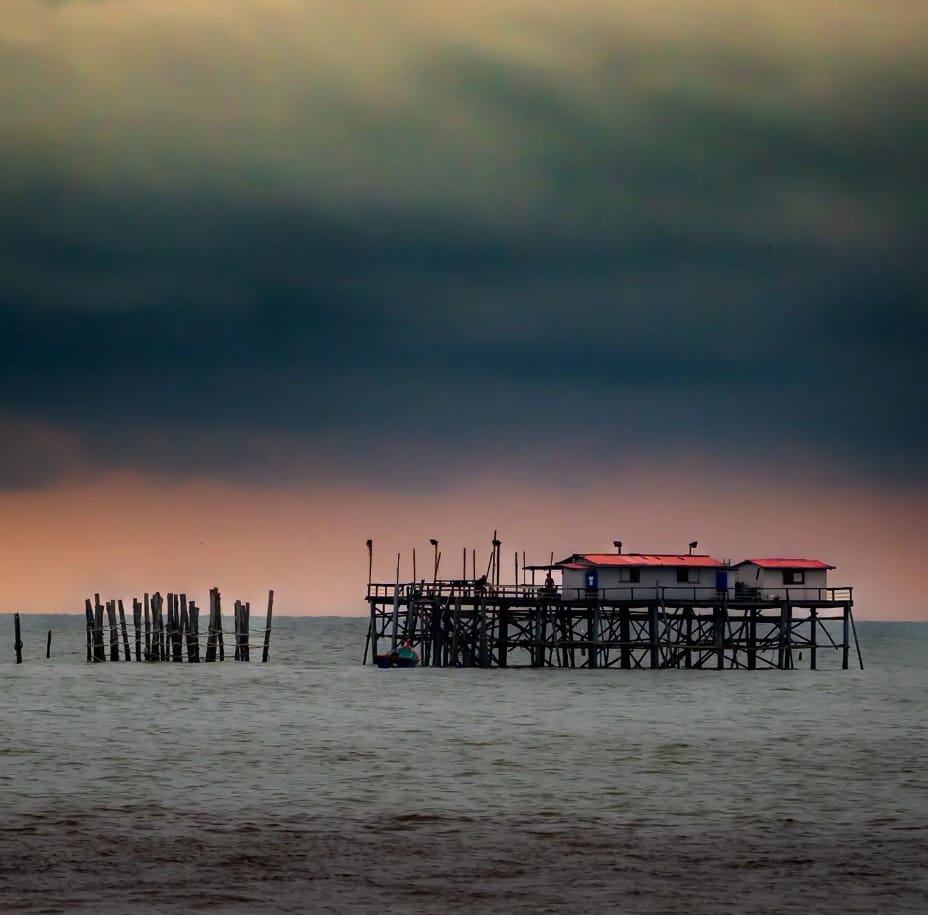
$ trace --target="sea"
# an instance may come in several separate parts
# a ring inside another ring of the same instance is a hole
[[[380,669],[361,665],[367,622],[349,618],[277,618],[268,663],[176,664],[86,664],[82,617],[23,615],[24,664],[14,664],[11,615],[0,617],[0,913],[369,912],[928,913],[928,623],[857,623],[865,669],[840,670],[839,652],[821,650],[820,669],[737,671]],[[45,660],[47,630],[51,629],[52,658]]]

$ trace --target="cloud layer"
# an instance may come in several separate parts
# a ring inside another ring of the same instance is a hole
[[[928,401],[923,208],[928,117],[920,103],[926,18],[922,5],[904,2],[799,4],[692,4],[581,3],[550,17],[519,1],[458,5],[258,2],[35,3],[16,0],[0,28],[0,402],[0,428],[19,443],[0,463],[0,487],[35,486],[73,472],[137,469],[162,474],[417,480],[493,460],[528,473],[559,473],[565,455],[593,467],[675,454],[710,454],[720,467],[807,462],[845,474],[924,482]]]

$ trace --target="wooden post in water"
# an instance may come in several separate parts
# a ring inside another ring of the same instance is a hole
[[[849,669],[849,659],[850,637],[849,629],[850,609],[850,604],[844,604],[843,615],[843,633],[842,656],[842,669],[846,670]]]
[[[207,634],[207,640],[205,656],[205,662],[215,662],[216,658],[218,638],[217,637],[217,624],[216,620],[219,596],[218,598],[218,588],[211,588],[209,594],[209,612]]]
[[[90,599],[85,599],[86,638],[86,661],[90,663],[93,659],[93,639],[94,617],[92,604]]]
[[[21,631],[20,614],[15,612],[14,617],[14,649],[16,656],[16,664],[22,664],[22,652],[23,644],[21,638]]]
[[[747,666],[749,670],[756,670],[756,642],[757,620],[757,608],[752,606],[749,610],[747,640]]]
[[[106,601],[106,610],[109,629],[110,653],[110,661],[119,661],[119,636],[117,624],[116,609],[116,604],[115,600]]]
[[[241,601],[237,600],[234,603],[233,617],[234,635],[234,661],[241,661],[240,652],[241,637],[240,634],[242,608]]]
[[[817,608],[811,608],[810,613],[810,670],[817,670]]]
[[[105,662],[106,658],[103,631],[103,621],[104,609],[101,603],[99,594],[95,594],[94,615],[94,662]]]
[[[118,599],[118,606],[119,619],[122,636],[124,653],[124,660],[127,662],[131,661],[131,653],[125,612],[122,599]]]
[[[268,602],[266,620],[266,625],[264,635],[262,658],[262,663],[267,663],[269,659],[269,650],[272,622],[274,591],[270,590],[268,596]]]
[[[244,612],[244,624],[242,633],[243,643],[242,648],[244,657],[243,660],[250,663],[250,601],[246,601],[243,606]]]
[[[173,605],[173,625],[171,642],[172,656],[172,662],[179,663],[183,661],[183,632],[180,611],[182,594],[175,594]],[[184,594],[184,603],[186,598]]]
[[[223,625],[221,611],[221,596],[218,588],[216,589],[216,631],[218,647],[218,659],[220,662],[225,660]]]
[[[149,663],[152,659],[152,638],[150,612],[150,604],[149,595],[146,591],[144,595],[144,660]]]
[[[658,615],[659,609],[657,597],[649,603],[649,643],[650,665],[651,669],[660,669],[659,623]]]
[[[195,601],[191,601],[189,605],[189,611],[191,631],[191,635],[193,642],[193,663],[200,663],[199,624],[199,608]]]
[[[52,630],[50,629],[47,633],[46,655],[46,659],[50,659],[51,655]]]
[[[142,657],[141,644],[142,633],[141,630],[141,622],[142,608],[141,603],[138,598],[133,598],[133,621],[134,635],[135,661],[140,662]]]
[[[187,597],[182,593],[180,605],[180,621],[181,629],[185,642],[187,662],[192,663],[194,659],[194,645],[188,610]]]
[[[499,612],[498,645],[497,644],[498,661],[499,667],[504,668],[508,666],[508,651],[510,612],[509,605],[505,603],[501,603]]]
[[[720,670],[724,669],[724,657],[725,633],[726,623],[724,610],[719,604],[713,608],[715,636],[716,660],[716,668]]]
[[[151,602],[153,623],[152,644],[152,657],[154,661],[159,662],[165,660],[164,639],[163,598],[160,592],[156,592],[152,595]]]

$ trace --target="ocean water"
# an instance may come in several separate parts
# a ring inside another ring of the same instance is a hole
[[[786,671],[381,670],[360,667],[366,620],[285,618],[275,621],[270,664],[85,664],[81,617],[23,616],[26,663],[13,665],[11,616],[0,616],[0,912],[596,912],[927,912],[928,908],[928,624],[858,623],[866,670]],[[44,660],[45,630],[53,629],[53,660]]]

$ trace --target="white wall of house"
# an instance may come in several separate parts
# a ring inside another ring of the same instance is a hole
[[[660,587],[679,590],[675,594],[682,596],[696,588],[696,596],[702,598],[714,597],[716,593],[716,568],[686,568],[691,580],[684,582],[677,581],[677,567],[655,566],[649,567],[596,567],[598,589],[621,589],[625,592],[632,588],[643,593],[650,588]],[[568,599],[583,595],[586,584],[586,569],[564,569],[562,593]],[[639,569],[639,581],[631,581],[629,574],[633,568]],[[730,594],[734,586],[732,573],[728,572]],[[671,590],[666,596],[675,596]],[[617,590],[615,596],[621,596]]]
[[[792,596],[815,598],[819,590],[828,587],[826,569],[808,569],[796,570],[802,573],[803,581],[799,583],[784,583],[784,571],[790,570],[762,568],[751,563],[743,563],[737,566],[733,576],[736,582],[741,582],[745,587],[758,589],[763,597],[769,595],[777,599],[785,597],[787,589]]]

